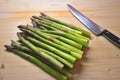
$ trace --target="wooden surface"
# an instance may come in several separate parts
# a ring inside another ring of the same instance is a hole
[[[30,20],[29,18],[33,15],[39,15],[39,12],[44,12],[49,15],[60,20],[79,26],[84,29],[87,30],[81,23],[74,18],[68,10],[67,11],[66,4],[68,3],[72,5],[78,9],[84,14],[94,21],[98,24],[105,28],[106,28],[115,34],[120,37],[120,0],[17,0],[0,0],[0,80],[55,80],[54,78],[45,72],[41,69],[37,67],[33,64],[11,53],[5,51],[5,49],[2,45],[9,44],[10,44],[10,40],[17,40],[16,33],[18,30],[16,26],[20,24],[30,24]],[[120,49],[112,44],[102,36],[96,36],[93,34],[91,34],[91,40],[89,45],[89,49],[86,52],[82,60],[78,62],[73,70],[74,74],[71,80],[120,80]]]

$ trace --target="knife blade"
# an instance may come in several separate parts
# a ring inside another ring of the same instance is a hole
[[[95,23],[84,15],[72,6],[69,4],[67,4],[68,9],[77,19],[91,31],[96,35],[102,35],[107,39],[113,43],[115,45],[120,48],[120,38],[115,35],[106,29],[103,28]]]

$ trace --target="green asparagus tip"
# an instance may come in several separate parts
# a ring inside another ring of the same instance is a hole
[[[27,33],[27,29],[20,28],[20,30],[26,33]]]
[[[17,34],[18,38],[22,37],[26,37],[26,35],[25,34],[21,32],[17,32]]]
[[[33,19],[38,19],[40,18],[36,16],[32,16]]]
[[[31,21],[36,23],[36,18],[37,20],[40,19],[36,17],[38,16],[34,17],[36,16],[33,17],[32,15],[32,18],[30,18]]]
[[[20,37],[21,36],[19,32],[17,32],[17,36]]]
[[[39,19],[34,18],[30,18],[31,20],[32,21],[36,23],[38,22],[35,22]]]
[[[17,28],[26,28],[26,26],[24,25],[21,25],[17,26]]]
[[[21,31],[25,32],[29,29],[28,25],[21,25],[17,26]]]
[[[33,27],[37,27],[38,26],[35,22],[31,20],[31,24],[32,22]]]
[[[32,26],[27,24],[26,26],[26,30],[27,28],[28,30],[34,27]]]
[[[11,41],[11,45],[17,44],[16,43],[16,42],[12,40]]]
[[[37,19],[34,19],[34,21],[36,24],[41,25],[43,23]]]
[[[25,31],[29,30],[31,27],[30,25],[21,25],[17,26],[20,30],[24,32]]]
[[[34,18],[33,17],[29,19],[32,20],[30,21],[34,22]]]
[[[13,47],[17,45],[18,45],[18,43],[12,40],[11,41],[11,46]],[[19,41],[20,43],[20,40]]]
[[[42,16],[46,16],[46,17],[48,16],[44,13],[40,12],[41,17]]]
[[[8,51],[12,51],[13,49],[13,47],[9,45],[4,45],[4,46]]]

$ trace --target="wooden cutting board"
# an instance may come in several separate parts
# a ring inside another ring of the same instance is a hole
[[[13,0],[0,0],[0,80],[55,80],[55,78],[54,78],[45,72],[41,69],[37,67],[33,64],[17,56],[12,53],[6,52],[4,47],[2,47],[6,44],[10,44],[10,40],[17,40],[16,32],[18,32],[17,26],[21,24],[30,24],[30,20],[29,18],[33,15],[39,15],[39,12],[44,12],[49,15],[57,19],[76,25],[82,28],[83,29],[87,30],[78,20],[73,17],[71,13],[67,10],[66,6],[67,2],[74,6],[84,14],[101,26],[108,29],[109,30],[115,34],[120,37],[120,0],[69,0],[52,0],[54,1],[48,0],[43,0],[45,1],[39,0],[21,0],[17,1]],[[120,80],[120,49],[112,44],[102,36],[95,36],[95,35],[91,33],[91,38],[89,46],[89,48],[85,53],[83,59],[77,62],[73,70],[73,76],[71,80]]]

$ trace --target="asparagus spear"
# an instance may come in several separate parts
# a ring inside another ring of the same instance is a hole
[[[90,37],[90,32],[86,31],[82,29],[77,26],[75,26],[71,24],[66,23],[53,18],[43,13],[40,13],[42,16],[43,17],[46,19],[53,21],[60,24],[70,28],[75,30],[83,32],[83,35],[87,37]]]
[[[51,52],[46,50],[42,48],[39,48],[41,52],[44,52],[53,57],[62,63],[71,68],[73,67],[73,64],[59,56],[53,53],[51,53]],[[23,51],[31,53],[32,52],[33,54],[33,51],[27,47],[23,46],[22,46],[18,44],[14,41],[12,41],[11,45],[16,48]]]
[[[29,52],[29,53],[33,52],[33,51],[26,47],[21,46],[15,42],[16,41],[11,40],[11,46],[15,47],[16,48],[25,52]]]
[[[81,59],[82,57],[82,55],[78,53],[71,51],[70,54],[78,59]]]
[[[54,65],[60,69],[61,69],[65,66],[60,62],[56,60],[56,59],[45,53],[40,51],[40,49],[36,47],[31,43],[22,37],[20,33],[17,33],[18,36],[21,41],[27,46],[34,52],[45,59],[48,60]]]
[[[34,19],[35,22],[39,25],[47,25],[51,27],[53,29],[59,30],[64,32],[69,33],[73,35],[78,37],[78,36],[82,34],[82,32],[73,30],[69,28],[67,28],[63,26],[55,24],[54,22],[43,19],[40,18],[38,21],[38,19]]]
[[[88,40],[74,36],[70,34],[64,33],[60,31],[49,31],[45,30],[41,32],[43,32],[53,34],[62,36],[70,39],[73,40],[78,43],[83,45],[84,47],[88,47],[88,44],[89,40]]]
[[[47,24],[57,28],[57,30],[61,30],[67,33],[69,33],[77,37],[88,40],[90,39],[86,37],[79,34],[83,34],[80,32],[78,33],[77,31],[77,33],[72,30],[66,29],[65,27],[54,22],[43,19],[39,21],[40,23],[40,21],[44,23],[45,24]],[[62,26],[62,27],[61,28],[61,26]]]
[[[33,36],[37,39],[38,39],[43,42],[56,48],[60,50],[70,54],[75,57],[79,59],[81,58],[81,54],[74,52],[68,48],[65,47],[57,44],[49,40],[44,38],[33,32],[29,30],[26,31]]]
[[[76,42],[64,37],[55,35],[53,34],[48,34],[48,35],[53,37],[68,44],[75,47],[79,49],[82,49],[83,46],[80,44],[76,43]]]
[[[35,29],[36,28],[26,27],[21,25],[19,26],[18,27],[18,28],[23,29],[27,28],[28,30],[29,28],[29,32],[32,31],[42,37],[53,42],[63,46],[71,50],[72,51],[76,52],[80,54],[84,54],[82,53],[84,52],[78,49],[73,46],[70,46],[73,44],[68,41],[69,43],[69,45],[63,42],[53,38],[48,35],[45,34],[47,33],[43,33],[38,29],[37,28]],[[34,34],[34,36],[35,36],[35,35]]]
[[[66,60],[61,57],[50,52],[44,49],[40,48],[39,48],[41,52],[44,52],[58,60],[64,64],[69,67],[70,66],[74,67],[72,66],[74,65],[70,63]],[[24,52],[26,52],[32,54],[33,54],[33,51],[29,49],[29,48],[18,44],[14,41],[12,39],[11,43],[11,47],[12,45],[15,49],[20,50]],[[70,78],[72,75],[71,73],[63,68],[63,69],[57,71],[59,71],[65,75]],[[36,57],[35,55],[34,57]]]
[[[82,55],[83,54],[83,51],[82,50],[78,49],[75,47],[68,44],[67,44],[59,40],[57,40],[59,38],[59,36],[57,36],[57,39],[56,38],[53,38],[51,36],[54,36],[55,35],[47,34],[47,33],[44,33],[45,37],[48,38],[51,41],[62,46],[66,47],[67,48],[70,49],[71,51],[76,52]],[[47,35],[50,37],[47,37]],[[56,36],[56,35],[55,36]]]
[[[52,52],[56,53],[56,54],[61,56],[72,63],[74,63],[76,60],[76,58],[72,56],[61,51],[55,48],[44,43],[42,43],[37,40],[33,38],[27,37],[27,39],[32,40],[30,41],[36,44],[45,48],[46,49],[50,50]],[[20,29],[20,26],[17,27],[19,27]],[[23,36],[22,38],[24,39]],[[22,40],[21,37],[20,39]],[[22,25],[21,28],[22,26],[23,27]]]
[[[84,39],[88,40],[90,39],[84,36],[82,36],[82,32],[76,32],[73,30],[65,28],[65,26],[57,24],[57,23],[44,19],[39,20],[45,24],[47,24],[57,28],[57,30],[61,30],[67,33],[69,33],[77,37],[83,38]]]
[[[42,51],[47,53],[58,60],[62,62],[65,62],[65,65],[67,62],[67,66],[69,64],[70,65],[71,64],[73,67],[73,64],[70,63],[68,62],[64,59],[59,56],[56,55],[52,53],[51,52],[44,49],[40,48]],[[69,71],[63,68],[62,70],[57,70],[63,73],[65,75],[70,78],[72,75]]]
[[[33,19],[34,18],[30,18],[31,20],[31,24],[32,22],[33,27],[37,27],[41,29],[42,30],[47,30],[49,28],[47,28],[42,25],[38,25]]]
[[[46,49],[52,52],[57,54],[58,55],[59,55],[72,63],[74,63],[76,60],[76,58],[72,56],[61,51],[60,50],[48,45],[37,40],[33,38],[29,37],[27,37],[28,40],[37,45],[44,48],[45,49]]]
[[[38,25],[36,26],[42,26],[48,30],[58,30],[56,28],[52,27],[48,26],[50,25],[44,24],[41,22],[37,22],[39,21],[33,18],[30,18],[32,22],[34,22],[34,23]],[[40,27],[40,29],[41,29],[41,28]]]
[[[81,31],[77,31],[68,27],[67,27],[63,25],[61,25],[53,21],[47,19],[41,16],[42,17],[32,16],[33,17],[33,21],[34,21],[38,24],[46,24],[57,29],[57,30],[66,31],[72,34],[77,36],[82,34],[82,32]]]
[[[70,53],[70,50],[66,48],[65,47],[52,42],[46,39],[45,39],[37,34],[31,31],[27,30],[28,33],[40,41],[52,46],[60,50],[65,52]]]
[[[40,32],[39,30],[36,30],[30,29],[35,32],[39,35],[53,42],[63,46],[69,49],[82,55],[83,53],[84,52],[76,48],[75,47],[65,43],[59,40],[55,39],[51,37],[45,33]]]
[[[4,46],[8,49],[6,50],[13,52],[18,55],[30,61],[36,65],[44,70],[53,76],[60,80],[67,80],[67,77],[61,73],[50,67],[46,64],[42,62],[36,58],[28,54],[26,54],[26,53],[19,50],[17,50],[10,46],[6,45]]]

